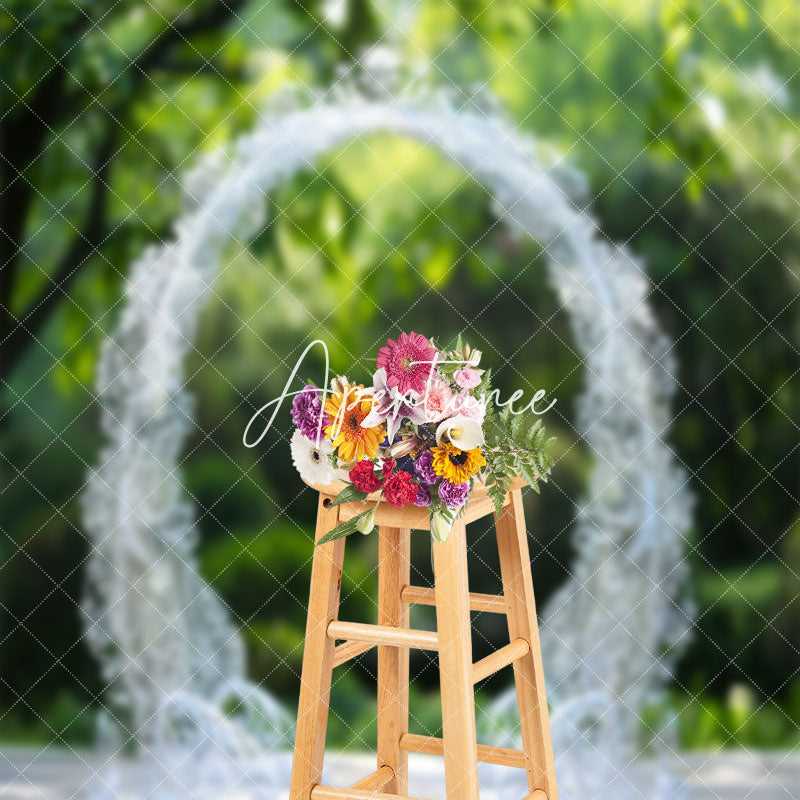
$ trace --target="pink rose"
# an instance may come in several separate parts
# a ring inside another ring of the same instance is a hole
[[[466,389],[471,389],[477,387],[481,381],[481,371],[471,367],[466,367],[456,371],[453,376],[456,384],[460,387]]]

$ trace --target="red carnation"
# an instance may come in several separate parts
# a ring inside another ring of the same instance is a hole
[[[381,488],[382,482],[375,472],[373,463],[366,459],[359,461],[350,471],[349,476],[350,480],[359,491],[370,493],[376,491]]]
[[[405,471],[398,471],[386,479],[384,487],[384,498],[395,508],[399,509],[406,505],[414,502],[417,496],[417,485],[413,483],[411,474]]]
[[[393,472],[396,466],[396,461],[392,458],[387,458],[383,460],[382,469],[382,473],[384,478],[388,478]]]

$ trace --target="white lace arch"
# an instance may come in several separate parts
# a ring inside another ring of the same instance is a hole
[[[481,108],[457,109],[444,92],[394,97],[352,91],[265,113],[254,131],[235,140],[225,158],[205,158],[191,174],[187,188],[195,203],[177,221],[171,242],[147,250],[132,267],[116,332],[102,347],[98,379],[106,444],[85,496],[85,523],[93,542],[85,601],[88,640],[100,662],[114,713],[161,772],[155,796],[220,797],[229,786],[243,784],[252,797],[274,797],[283,778],[254,766],[261,752],[280,744],[286,718],[278,703],[246,682],[242,643],[219,599],[196,573],[194,511],[183,490],[176,466],[191,425],[192,400],[184,389],[183,362],[230,236],[251,238],[265,222],[265,194],[337,146],[375,131],[391,132],[429,144],[463,167],[493,195],[499,217],[516,232],[537,239],[545,248],[550,281],[569,316],[574,340],[587,369],[575,422],[595,460],[574,535],[576,556],[571,575],[543,613],[542,642],[552,702],[559,777],[572,796],[589,796],[616,781],[620,797],[630,788],[620,766],[638,749],[641,709],[664,684],[670,660],[662,657],[683,637],[689,622],[677,601],[683,571],[683,536],[688,524],[684,477],[664,439],[673,384],[668,345],[647,304],[649,281],[627,249],[603,240],[593,220],[568,197],[572,172],[543,164],[534,141],[517,134],[502,118]],[[506,696],[495,704],[493,738],[514,733],[513,724],[503,727]],[[246,697],[247,716],[225,716],[232,695]],[[122,792],[108,776],[100,788]]]

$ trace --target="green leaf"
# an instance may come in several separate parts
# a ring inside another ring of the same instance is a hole
[[[357,525],[359,520],[366,515],[372,512],[373,509],[369,509],[357,516],[337,526],[325,535],[316,543],[318,546],[351,534],[357,531]]]
[[[344,503],[354,501],[364,501],[369,494],[357,489],[353,484],[349,484],[342,490],[340,492],[331,503],[331,506],[335,506]]]

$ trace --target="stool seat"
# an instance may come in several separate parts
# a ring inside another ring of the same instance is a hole
[[[446,542],[432,542],[434,587],[414,586],[410,579],[410,529],[429,529],[428,509],[409,506],[397,510],[384,500],[377,503],[375,520],[379,539],[377,623],[339,620],[338,612],[346,536],[316,545],[314,550],[290,793],[289,800],[411,800],[408,796],[408,752],[443,755],[448,800],[479,800],[478,761],[526,769],[529,791],[524,800],[557,800],[558,795],[522,498],[523,480],[516,478],[508,490],[499,516],[484,484],[475,483],[466,510],[455,522]],[[377,769],[347,789],[321,785],[332,670],[375,647],[378,652],[377,689]],[[510,665],[513,669],[520,715],[521,751],[477,743],[473,685]],[[409,653],[412,648],[438,653],[442,702],[442,738],[409,733]],[[494,513],[503,592],[497,595],[471,593],[468,588],[466,523]],[[470,611],[505,614],[510,642],[473,664]],[[316,542],[338,525],[365,511],[364,502],[332,503],[346,484],[338,483],[311,486],[319,493]],[[435,606],[437,631],[419,630],[410,627],[410,608],[414,603]],[[379,492],[366,497],[367,504],[379,501]]]
[[[430,519],[428,509],[409,505],[399,509],[394,508],[383,498],[376,508],[375,525],[394,526],[418,530],[430,530]],[[484,483],[476,481],[473,486],[463,519],[466,524],[488,515],[494,511],[493,502]],[[345,522],[363,512],[366,507],[360,500],[339,505],[338,523]],[[328,498],[333,498],[349,485],[339,481],[323,485],[306,482],[309,486]],[[506,506],[510,501],[510,492],[528,485],[522,478],[514,477],[504,503]],[[380,492],[373,492],[367,496],[366,503],[374,503],[380,498]]]

